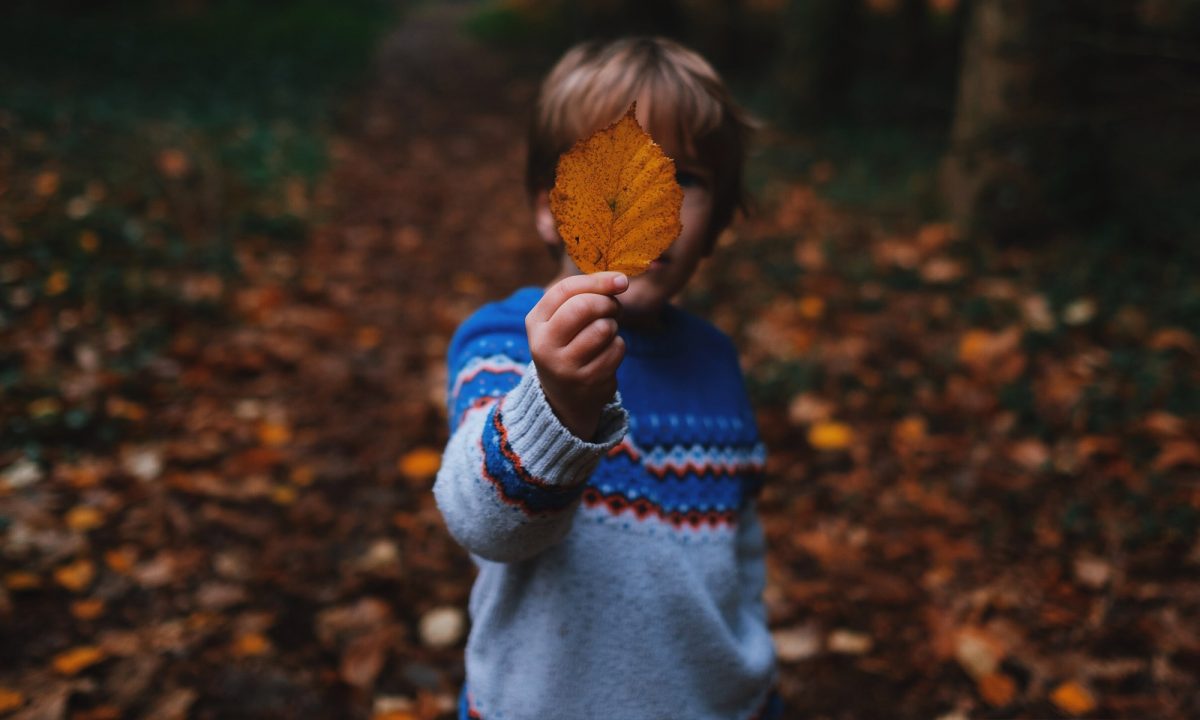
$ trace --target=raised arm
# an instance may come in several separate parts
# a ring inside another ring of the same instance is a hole
[[[628,280],[614,272],[568,278],[552,287],[524,319],[531,361],[521,367],[512,355],[490,354],[488,350],[472,351],[472,347],[526,347],[524,339],[483,326],[476,335],[455,340],[463,349],[452,357],[451,413],[456,423],[433,491],[451,534],[468,550],[492,561],[511,562],[534,556],[565,537],[585,483],[602,456],[624,436],[627,418],[616,394],[615,373],[625,349],[616,332],[615,315],[619,307],[611,296],[625,289]],[[488,384],[474,381],[481,372],[490,374]],[[488,341],[488,331],[498,336]]]

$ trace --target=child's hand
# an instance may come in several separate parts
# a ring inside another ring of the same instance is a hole
[[[616,371],[624,356],[625,341],[617,335],[617,321],[620,305],[613,296],[626,291],[629,279],[620,272],[599,272],[594,274],[570,276],[553,285],[526,316],[526,328],[531,352],[545,396],[559,419],[574,435],[586,441],[596,434],[603,406],[612,400],[617,388]]]

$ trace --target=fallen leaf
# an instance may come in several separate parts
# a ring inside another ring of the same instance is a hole
[[[1182,466],[1200,467],[1200,443],[1188,440],[1174,440],[1164,444],[1158,456],[1154,459],[1152,466],[1156,471],[1163,472]]]
[[[27,458],[21,458],[4,469],[0,476],[0,484],[12,489],[17,489],[29,486],[41,480],[43,476],[43,472],[37,463]]]
[[[102,526],[104,522],[104,515],[96,508],[91,506],[79,505],[71,509],[66,516],[66,524],[71,528],[78,531],[88,531]]]
[[[942,284],[951,283],[961,279],[967,273],[961,262],[948,258],[936,257],[931,259],[921,267],[921,276],[926,282],[932,284]]]
[[[827,420],[833,412],[832,404],[817,397],[809,392],[794,396],[788,406],[788,420],[795,425],[802,425]]]
[[[980,694],[986,702],[994,707],[1001,707],[1009,705],[1014,699],[1016,692],[1016,685],[1013,679],[1004,673],[989,673],[978,678],[977,683]]]
[[[382,339],[382,333],[379,328],[371,326],[366,326],[358,329],[356,333],[355,340],[356,346],[360,349],[365,350],[369,350],[378,346]]]
[[[281,446],[287,444],[291,439],[291,431],[289,427],[281,423],[269,422],[265,422],[260,425],[258,430],[259,440],[265,445],[275,447]]]
[[[295,467],[290,471],[289,478],[290,482],[297,486],[304,487],[312,485],[316,476],[315,470],[311,466],[305,465],[300,465]]]
[[[53,195],[58,191],[60,184],[60,177],[58,173],[53,171],[43,171],[36,176],[34,182],[34,190],[37,195],[43,197],[47,197]]]
[[[1062,317],[1063,322],[1068,325],[1077,326],[1083,325],[1091,321],[1094,317],[1097,311],[1097,307],[1095,301],[1089,298],[1081,298],[1072,302],[1063,310]]]
[[[421,618],[419,624],[419,633],[422,643],[428,647],[439,648],[450,647],[459,641],[465,632],[466,628],[465,617],[459,608],[451,607],[438,607],[424,614]]]
[[[1050,451],[1046,444],[1036,439],[1024,439],[1013,443],[1008,449],[1008,453],[1011,460],[1029,471],[1038,471],[1051,459]]]
[[[40,577],[36,574],[24,571],[13,571],[5,575],[4,580],[4,585],[11,590],[24,590],[35,589],[41,586],[42,582]]]
[[[159,448],[151,446],[122,448],[122,467],[127,473],[144,482],[150,482],[154,480],[161,474],[163,467],[162,453]]]
[[[103,600],[91,598],[76,601],[71,604],[71,614],[78,619],[83,620],[93,620],[100,616],[103,612],[105,606]]]
[[[821,639],[819,631],[815,625],[810,623],[805,625],[777,630],[772,633],[778,658],[783,662],[796,662],[816,656],[821,651]]]
[[[297,491],[293,487],[286,485],[275,485],[271,491],[271,498],[274,503],[281,505],[289,505],[294,504],[297,498]]]
[[[806,296],[800,300],[797,306],[801,316],[812,321],[818,319],[824,314],[826,306],[824,299],[818,296]]]
[[[1169,327],[1156,332],[1150,341],[1150,347],[1159,350],[1177,350],[1194,355],[1200,353],[1200,343],[1194,335],[1181,328]]]
[[[580,141],[559,159],[555,185],[550,194],[550,206],[568,254],[583,272],[614,270],[633,276],[641,273],[672,244],[681,231],[680,212],[684,193],[675,179],[674,163],[639,125],[635,116],[636,102],[619,121]]]
[[[168,691],[156,701],[154,705],[150,708],[145,717],[161,720],[185,720],[188,716],[190,707],[199,698],[199,693],[191,688],[175,688]]]
[[[315,633],[319,641],[327,647],[332,647],[362,633],[384,633],[391,623],[391,607],[381,599],[373,597],[365,597],[352,604],[323,610],[316,616]]]
[[[78,242],[81,249],[89,253],[93,253],[98,249],[100,242],[100,237],[95,231],[89,230],[85,230],[80,233]]]
[[[178,179],[185,175],[189,170],[191,165],[187,155],[183,151],[173,148],[163,149],[158,155],[157,160],[157,167],[164,177],[171,179]]]
[[[240,634],[235,640],[231,648],[232,654],[237,657],[249,657],[263,655],[270,651],[271,647],[270,641],[266,637],[260,633],[254,632]]]
[[[1093,589],[1100,589],[1108,583],[1112,575],[1112,566],[1100,557],[1077,557],[1074,565],[1075,575],[1080,582]]]
[[[815,448],[819,450],[842,450],[848,448],[852,443],[854,436],[853,431],[848,424],[832,421],[818,422],[811,427],[808,433],[808,442]]]
[[[9,712],[24,705],[25,701],[25,697],[21,692],[6,688],[0,687],[0,713]]]
[[[830,652],[842,654],[862,655],[870,651],[873,645],[873,640],[869,635],[844,629],[833,630],[828,639],[828,648]]]
[[[1005,648],[999,639],[981,629],[975,628],[964,628],[958,632],[955,641],[955,655],[958,661],[969,674],[976,678],[980,678],[995,673],[1005,654]]]
[[[420,481],[433,477],[439,469],[441,464],[441,453],[430,447],[419,447],[405,454],[398,462],[398,470],[405,477],[411,480]]]
[[[125,715],[121,708],[114,705],[101,705],[71,714],[71,720],[121,720]]]
[[[112,570],[120,574],[127,574],[131,572],[135,565],[137,560],[137,553],[135,549],[129,546],[125,546],[117,549],[106,551],[105,556],[105,563]]]
[[[367,633],[354,638],[347,646],[343,654],[339,668],[340,677],[348,684],[355,687],[365,689],[372,686],[383,667],[390,644],[390,637],[383,633]]]
[[[104,660],[107,654],[100,647],[88,645],[76,647],[58,654],[52,659],[52,665],[56,672],[63,675],[73,676],[85,669]]]
[[[86,559],[81,559],[58,568],[54,572],[55,580],[62,586],[72,591],[79,592],[90,586],[95,576],[95,568],[93,563]]]
[[[928,427],[927,422],[922,416],[906,416],[896,423],[893,429],[894,436],[898,444],[906,446],[917,446],[924,442],[928,435]]]
[[[1060,709],[1072,715],[1079,716],[1091,713],[1096,707],[1096,701],[1090,692],[1076,681],[1068,681],[1058,686],[1051,694],[1051,701]]]
[[[45,280],[45,291],[48,296],[54,296],[62,293],[67,290],[70,284],[70,276],[64,271],[60,270],[56,270]]]

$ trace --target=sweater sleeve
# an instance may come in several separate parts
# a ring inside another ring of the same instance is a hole
[[[504,379],[511,388],[501,393],[496,386],[478,397],[471,397],[475,383],[463,383],[461,369],[450,396],[451,413],[458,411],[458,422],[447,445],[434,487],[437,504],[453,537],[470,552],[493,561],[512,562],[532,557],[561,540],[567,533],[587,479],[606,452],[622,440],[627,428],[627,416],[620,404],[619,394],[604,408],[596,437],[590,442],[577,438],[561,424],[546,400],[534,364],[530,361],[521,368],[511,368]],[[451,358],[452,370],[479,364],[477,357]]]

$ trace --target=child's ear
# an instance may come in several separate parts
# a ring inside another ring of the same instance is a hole
[[[550,208],[548,192],[544,190],[538,192],[535,198],[534,208],[536,229],[543,242],[552,247],[561,246],[562,242],[557,229],[557,225]]]

